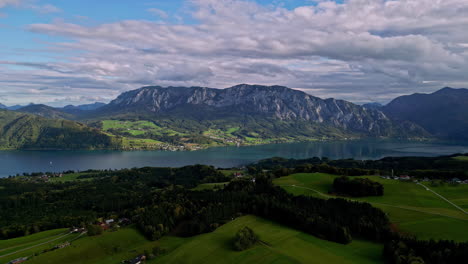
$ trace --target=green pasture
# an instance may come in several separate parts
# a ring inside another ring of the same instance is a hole
[[[369,202],[375,206],[380,208],[388,214],[391,221],[403,232],[416,235],[421,238],[450,239],[461,241],[466,241],[468,237],[468,215],[462,212],[433,193],[428,191],[423,187],[413,182],[383,179],[377,176],[362,176],[384,184],[384,196],[377,197],[351,198],[354,200]],[[274,183],[281,186],[291,193],[298,195],[309,195],[320,198],[329,198],[336,197],[328,194],[334,178],[338,176],[321,173],[301,173],[275,179]],[[463,185],[452,186],[448,184],[442,186],[432,187],[428,181],[425,185],[437,192],[462,208],[466,208],[468,203],[468,185]]]

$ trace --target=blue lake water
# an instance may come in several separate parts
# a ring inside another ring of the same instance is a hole
[[[468,153],[468,142],[420,142],[361,140],[356,141],[309,142],[305,143],[294,143],[239,147],[222,147],[190,152],[144,151],[0,151],[0,178],[19,173],[28,172],[52,171],[56,172],[68,170],[105,169],[114,169],[149,166],[163,166],[174,167],[195,164],[206,164],[221,167],[231,167],[245,165],[266,158],[277,156],[291,158],[328,157],[334,159],[346,158],[363,159],[377,159],[387,156],[434,156],[458,153]]]

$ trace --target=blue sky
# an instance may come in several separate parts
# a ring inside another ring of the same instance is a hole
[[[9,105],[33,102],[55,105],[76,104],[111,100],[122,92],[146,85],[177,86],[204,86],[224,88],[241,83],[288,86],[321,97],[334,97],[359,103],[374,102],[385,103],[400,95],[416,92],[432,92],[444,86],[468,87],[468,37],[466,33],[468,12],[468,0],[348,0],[344,1],[274,0],[154,0],[140,1],[116,0],[0,0],[0,103]]]
[[[28,25],[39,23],[51,23],[58,19],[81,24],[92,25],[117,22],[123,20],[158,20],[157,16],[147,10],[151,8],[156,8],[161,10],[172,16],[179,16],[183,18],[185,23],[196,23],[186,11],[188,3],[186,0],[169,0],[139,1],[117,0],[38,0],[28,2],[32,5],[37,6],[51,5],[58,8],[57,12],[46,12],[38,11],[37,9],[19,5],[8,6],[2,10],[2,14],[7,14],[5,18],[0,19],[0,31],[2,36],[6,36],[0,44],[3,49],[1,53],[2,59],[9,60],[20,60],[25,58],[29,61],[34,62],[39,62],[45,59],[50,60],[54,60],[54,54],[49,52],[42,51],[38,51],[33,54],[25,50],[38,49],[42,49],[46,47],[44,43],[56,41],[66,41],[66,38],[62,38],[57,36],[45,36],[31,32],[26,29]],[[299,6],[310,5],[315,5],[315,2],[308,0],[285,0],[281,1],[259,0],[254,1],[265,6],[280,6],[289,9],[293,9]],[[174,18],[170,19],[175,23],[179,22]]]

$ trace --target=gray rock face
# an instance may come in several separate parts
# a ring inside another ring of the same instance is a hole
[[[391,134],[393,129],[393,123],[384,113],[376,109],[366,108],[346,101],[333,99],[321,99],[300,91],[281,86],[266,86],[241,84],[227,89],[217,89],[201,87],[174,87],[164,88],[156,86],[146,87],[124,93],[102,109],[106,111],[131,111],[151,113],[155,115],[166,114],[178,109],[189,111],[195,107],[202,107],[216,113],[220,119],[228,115],[248,115],[263,116],[283,120],[296,120],[327,124],[348,130],[363,132],[375,135],[387,136]]]

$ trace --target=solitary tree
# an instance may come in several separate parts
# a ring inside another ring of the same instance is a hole
[[[253,231],[253,230],[248,227],[244,227],[238,231],[235,237],[234,244],[234,248],[239,251],[242,251],[247,249],[251,247],[259,241],[259,237]]]

